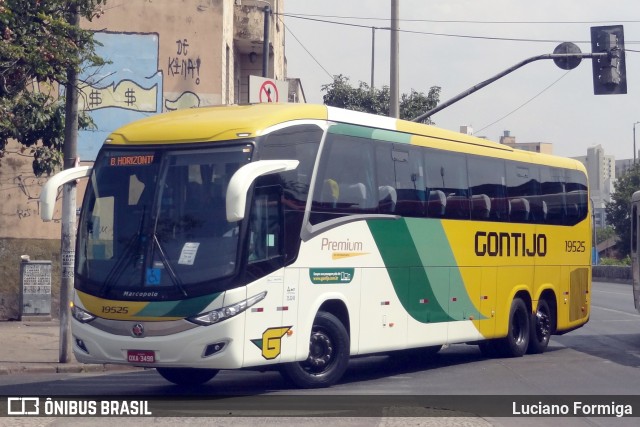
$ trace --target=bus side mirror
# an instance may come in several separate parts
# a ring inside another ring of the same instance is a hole
[[[50,178],[42,188],[39,200],[40,202],[40,215],[42,220],[47,222],[52,220],[59,187],[73,180],[90,176],[92,170],[92,166],[80,166],[61,171]]]
[[[247,196],[249,188],[258,177],[269,174],[287,171],[296,169],[299,164],[299,160],[260,160],[246,165],[237,170],[229,181],[226,198],[226,216],[228,222],[235,222],[243,219],[245,215]]]

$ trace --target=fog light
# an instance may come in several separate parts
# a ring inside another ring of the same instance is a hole
[[[87,354],[89,354],[89,352],[85,345],[84,341],[78,338],[75,338],[75,342],[77,347]]]
[[[208,357],[217,353],[223,350],[227,343],[223,342],[219,342],[217,343],[211,344],[206,347],[204,353],[203,352],[203,357]]]

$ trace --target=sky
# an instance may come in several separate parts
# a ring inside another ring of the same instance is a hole
[[[600,144],[607,154],[620,159],[633,159],[634,124],[640,120],[640,4],[635,0],[597,1],[588,0],[399,0],[400,34],[399,93],[409,93],[412,89],[426,94],[432,86],[441,86],[440,102],[446,101],[473,86],[530,57],[550,53],[562,42],[574,42],[584,54],[591,52],[590,28],[594,26],[624,25],[628,94],[620,95],[593,95],[591,59],[585,59],[572,71],[561,70],[552,60],[536,61],[517,70],[432,116],[436,126],[456,131],[462,126],[471,126],[476,134],[497,142],[507,129],[517,142],[538,142],[553,143],[553,154],[570,157],[586,155],[589,147]],[[374,86],[389,86],[390,64],[390,25],[391,0],[286,0],[283,14],[299,16],[281,16],[286,27],[287,76],[301,79],[307,102],[322,103],[322,85],[331,83],[333,75],[342,74],[356,87],[361,80],[370,85],[372,61],[372,27],[376,27],[375,36]],[[636,148],[640,150],[640,123],[636,125]],[[346,23],[350,26],[316,20]]]

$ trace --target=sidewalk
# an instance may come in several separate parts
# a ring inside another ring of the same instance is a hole
[[[100,372],[112,370],[125,370],[138,369],[128,366],[112,365],[108,364],[102,365],[91,365],[78,363],[71,352],[69,363],[59,363],[59,343],[60,325],[57,320],[25,320],[21,321],[0,321],[0,375],[5,375],[25,373],[67,373]]]

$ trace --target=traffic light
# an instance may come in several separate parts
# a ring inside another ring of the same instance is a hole
[[[592,53],[607,53],[607,56],[592,58],[594,93],[595,95],[606,94],[627,94],[626,68],[623,27],[622,25],[609,26],[591,27],[591,41]]]

